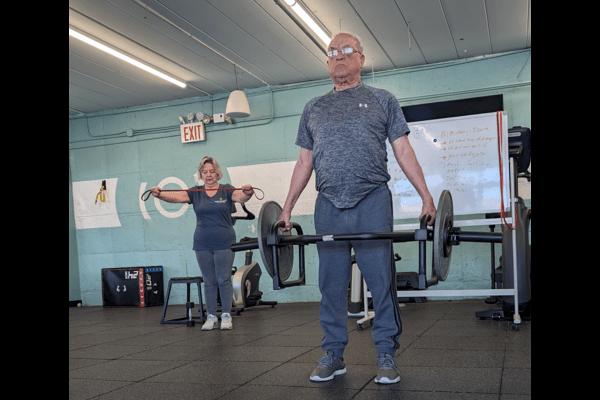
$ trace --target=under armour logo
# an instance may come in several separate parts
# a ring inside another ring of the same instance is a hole
[[[365,104],[359,103],[359,108],[365,106],[363,107],[367,108],[367,104]]]

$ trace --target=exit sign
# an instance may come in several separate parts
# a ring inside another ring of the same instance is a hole
[[[184,124],[180,125],[181,139],[181,143],[188,143],[207,140],[206,139],[204,127],[204,122],[199,122],[197,123]]]

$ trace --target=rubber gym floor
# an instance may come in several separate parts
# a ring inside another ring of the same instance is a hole
[[[135,308],[69,307],[69,399],[278,399],[479,399],[531,399],[531,321],[523,321],[518,331],[511,331],[511,322],[477,319],[474,312],[502,307],[483,303],[483,299],[431,300],[425,303],[402,305],[403,332],[396,358],[402,381],[396,384],[384,385],[373,383],[378,368],[370,325],[358,331],[355,317],[348,319],[349,342],[344,355],[347,373],[324,383],[311,382],[308,377],[324,353],[320,346],[322,333],[319,323],[319,303],[280,303],[274,307],[262,306],[248,308],[239,315],[233,314],[233,330],[202,331],[200,326],[161,324],[162,306]],[[169,305],[166,319],[185,316],[185,305]]]

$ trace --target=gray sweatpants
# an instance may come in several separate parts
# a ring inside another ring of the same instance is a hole
[[[204,281],[204,294],[207,312],[216,316],[217,300],[217,292],[220,296],[222,313],[231,313],[233,297],[233,291],[231,279],[231,275],[232,267],[235,255],[230,249],[222,249],[224,250],[204,251],[196,251],[196,256]]]
[[[332,241],[317,242],[319,261],[319,287],[322,297],[320,304],[320,323],[325,336],[321,344],[322,350],[333,351],[335,356],[342,358],[344,349],[348,342],[347,322],[348,314],[348,289],[351,272],[351,248],[354,248],[357,263],[372,295],[375,314],[372,330],[372,335],[378,353],[384,352],[393,355],[399,347],[398,339],[402,331],[402,322],[397,297],[392,240],[380,240]],[[354,207],[347,209],[338,209],[322,194],[318,195],[315,208],[315,222],[316,234],[333,234],[371,232],[391,232],[393,228],[392,197],[388,187],[384,184],[372,192]]]

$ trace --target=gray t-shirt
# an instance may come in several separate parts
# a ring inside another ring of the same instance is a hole
[[[229,248],[236,240],[235,230],[233,228],[231,216],[232,210],[232,197],[233,191],[218,191],[213,197],[209,197],[204,191],[197,191],[193,192],[187,192],[196,214],[197,220],[193,243],[193,250],[197,251],[208,250],[220,250]],[[220,188],[234,188],[234,186],[227,184],[220,184]],[[196,186],[192,189],[203,188],[205,186]]]
[[[311,99],[305,106],[300,122],[296,145],[312,151],[312,161],[316,176],[316,190],[323,194],[338,208],[352,208],[373,190],[391,179],[387,169],[387,154],[385,140],[393,141],[410,132],[401,108],[394,95],[389,91],[361,84],[353,88],[338,92],[334,89],[325,95]]]

